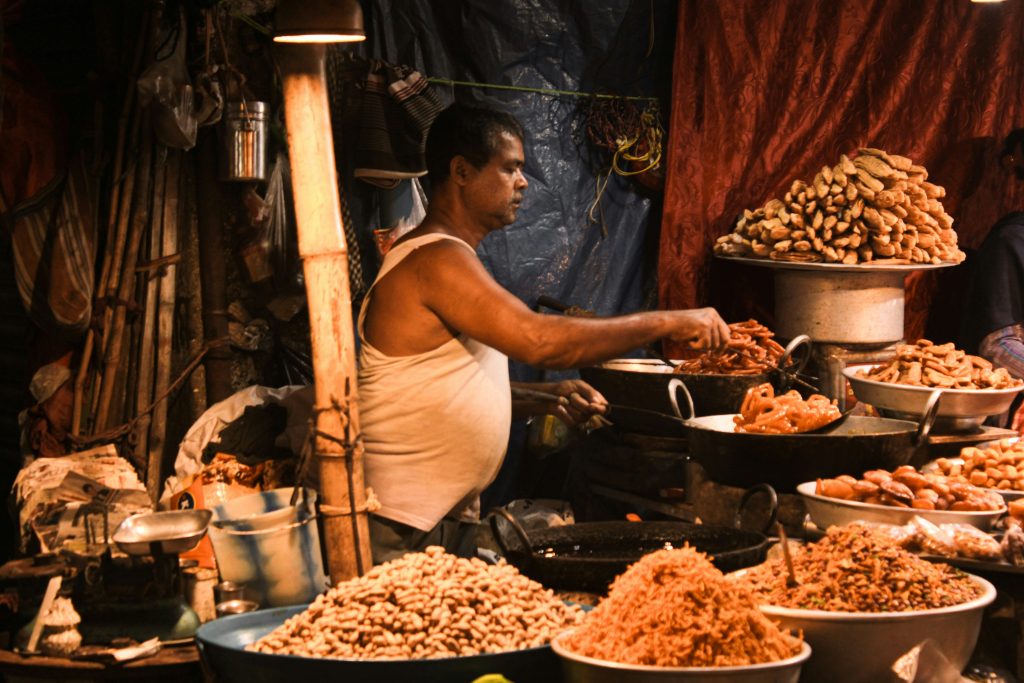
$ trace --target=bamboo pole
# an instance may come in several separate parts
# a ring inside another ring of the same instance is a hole
[[[110,411],[121,367],[125,325],[127,313],[125,304],[133,294],[136,264],[142,235],[149,221],[152,172],[152,152],[151,129],[147,119],[142,126],[141,145],[132,208],[132,218],[125,251],[112,274],[122,271],[115,297],[119,300],[115,305],[108,337],[109,345],[104,351],[104,364],[95,427],[98,432],[110,427]]]
[[[184,234],[182,239],[181,282],[183,282],[188,335],[188,357],[194,357],[199,354],[203,347],[204,331],[202,316],[202,300],[200,267],[200,251],[198,233],[199,220],[196,199],[194,155],[185,155],[182,160],[182,181],[184,224]],[[189,399],[190,411],[189,424],[195,421],[206,410],[207,402],[205,379],[205,367],[201,365],[189,375]]]
[[[172,341],[176,288],[176,266],[171,262],[159,283],[159,301],[157,339],[156,374],[154,392],[156,396],[163,396],[169,386],[172,358]],[[181,151],[171,150],[168,161],[163,207],[163,228],[161,246],[162,257],[166,257],[178,253]],[[155,405],[150,426],[147,468],[147,489],[154,503],[158,500],[165,446],[167,408],[169,401],[165,399]]]
[[[216,175],[217,161],[216,138],[213,130],[201,128],[198,133],[196,152],[196,204],[198,212],[198,236],[202,322],[206,342],[210,343],[228,337],[227,282],[223,243],[224,224],[221,207],[224,202],[221,184]],[[204,362],[206,402],[213,404],[229,397],[232,393],[231,381],[232,355],[227,347],[220,346],[209,349]]]
[[[146,273],[144,289],[139,355],[137,366],[138,376],[134,415],[139,416],[139,421],[135,430],[135,462],[142,464],[147,463],[149,448],[148,436],[151,416],[142,412],[154,401],[154,368],[155,346],[153,339],[155,333],[160,281],[160,271]],[[164,203],[167,148],[158,144],[157,162],[155,166],[153,201],[153,213],[149,235],[148,254],[147,261],[152,262],[162,257],[163,214],[159,210]]]
[[[330,577],[333,583],[363,574],[372,565],[363,474],[363,453],[358,420],[355,348],[346,244],[341,218],[325,74],[325,47],[321,45],[276,45],[278,61],[282,71],[286,126],[291,165],[299,250],[304,269],[310,321],[315,387],[315,407],[317,434],[315,449],[320,481],[324,535]]]
[[[107,232],[100,276],[94,291],[98,297],[105,296],[115,247],[120,205],[122,201],[122,175],[124,167],[124,152],[129,129],[135,142],[138,128],[130,125],[130,119],[134,108],[137,76],[141,68],[141,62],[146,42],[146,31],[139,31],[134,50],[131,71],[132,76],[126,89],[117,127],[117,138],[113,168],[107,222]],[[71,434],[76,436],[81,433],[81,427],[84,395],[92,357],[99,333],[92,327],[87,333],[82,355],[75,378]],[[129,202],[132,193],[131,184],[126,182],[124,192]],[[142,26],[148,25],[149,19],[147,11],[143,13]],[[130,174],[132,183],[135,177]]]

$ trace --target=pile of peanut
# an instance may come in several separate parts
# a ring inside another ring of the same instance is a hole
[[[879,366],[869,372],[862,371],[858,374],[866,379],[883,382],[920,386],[963,390],[1004,389],[1020,386],[1022,381],[1013,377],[1005,368],[996,368],[987,360],[956,349],[953,343],[937,345],[926,339],[922,339],[913,344],[901,344],[896,347],[896,356],[887,365]]]
[[[966,257],[958,247],[952,219],[945,211],[939,199],[945,196],[945,188],[928,182],[926,169],[906,157],[871,148],[862,148],[853,160],[843,154],[839,163],[832,167],[824,166],[810,183],[796,179],[782,199],[773,198],[756,210],[745,210],[732,232],[717,239],[714,249],[720,255],[764,257],[785,260],[854,264],[884,259],[891,264],[961,262]]]
[[[938,458],[935,463],[941,472],[951,480],[965,482],[981,487],[1008,490],[1024,491],[1024,444],[1015,440],[1003,439],[986,448],[966,447],[961,450],[960,463],[956,459]]]
[[[537,583],[528,579],[509,564],[489,565],[477,559],[468,560],[445,553],[442,547],[432,546],[422,553],[413,553],[373,568],[363,576],[340,583],[319,597],[305,611],[287,620],[284,624],[249,646],[250,650],[266,653],[319,657],[370,659],[415,659],[474,655],[515,650],[543,645],[560,632],[577,624],[584,614],[579,607],[566,605]]]
[[[992,511],[1004,509],[1004,501],[998,494],[984,490],[968,483],[950,480],[939,474],[923,474],[910,465],[897,467],[893,472],[882,470],[871,470],[864,473],[861,481],[849,475],[841,475],[833,479],[817,479],[815,494],[827,497],[902,508],[910,508],[926,510],[975,511]]]

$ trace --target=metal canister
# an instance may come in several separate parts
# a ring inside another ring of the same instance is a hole
[[[777,270],[775,276],[776,333],[783,338],[791,338],[801,334],[808,334],[815,343],[827,342],[841,344],[886,344],[901,340],[904,330],[904,283],[905,271],[873,271],[865,267],[860,271],[840,271],[784,269]]]
[[[222,158],[220,179],[226,181],[261,181],[266,179],[267,112],[269,107],[265,101],[238,101],[225,104],[222,128]]]

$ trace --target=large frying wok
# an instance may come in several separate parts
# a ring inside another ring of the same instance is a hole
[[[700,525],[683,522],[589,522],[530,531],[528,535],[506,509],[496,509],[490,519],[492,531],[507,560],[527,576],[550,588],[573,591],[604,593],[611,582],[631,564],[646,554],[666,548],[679,548],[686,544],[708,554],[715,566],[725,573],[764,562],[768,546],[767,536],[763,533],[724,526]],[[777,496],[770,486],[762,485],[745,492],[736,519],[736,526],[747,503],[757,493],[767,494],[770,503],[768,520],[765,529],[773,525],[777,516]],[[498,526],[500,518],[502,527],[511,528],[515,533],[511,535]]]
[[[758,434],[735,432],[734,413],[693,418],[686,423],[690,455],[703,466],[712,480],[722,484],[743,487],[765,482],[784,492],[793,492],[801,482],[847,474],[857,476],[870,469],[893,469],[912,460],[923,461],[929,433],[935,418],[941,392],[936,391],[930,398],[920,423],[905,420],[851,415],[834,429],[825,433],[791,434]],[[675,397],[678,385],[670,382],[670,401],[680,416]]]
[[[788,344],[779,360],[779,365],[785,367],[796,350],[802,346],[806,349],[785,372],[774,368],[766,372],[752,375],[732,375],[677,373],[665,361],[657,359],[621,359],[611,360],[597,366],[580,368],[580,377],[602,393],[610,403],[631,407],[617,409],[610,419],[619,428],[627,431],[660,436],[685,436],[682,424],[669,417],[660,420],[652,416],[651,412],[671,415],[671,407],[666,391],[669,382],[674,378],[683,380],[692,397],[695,414],[699,416],[734,412],[738,410],[748,389],[769,382],[780,392],[802,370],[810,356],[810,338],[801,334]]]

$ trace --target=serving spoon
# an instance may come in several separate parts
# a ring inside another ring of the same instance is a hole
[[[810,430],[799,432],[796,434],[822,434],[829,433],[844,423],[854,411],[854,407],[852,407],[840,413],[839,416],[828,422],[820,426]]]

